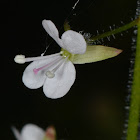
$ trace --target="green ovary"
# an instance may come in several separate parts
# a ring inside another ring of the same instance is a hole
[[[66,50],[62,49],[61,50],[62,54],[61,54],[64,58],[68,57],[69,61],[72,55],[71,53]]]

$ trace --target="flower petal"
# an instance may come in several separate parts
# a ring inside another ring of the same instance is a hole
[[[62,47],[68,51],[73,54],[81,54],[85,53],[86,49],[86,42],[84,38],[81,34],[71,30],[67,30],[69,31],[64,32],[61,38],[62,38],[63,45]]]
[[[60,56],[53,56],[55,57],[50,57],[49,59],[49,57],[46,59],[35,61],[28,65],[25,70],[23,74],[22,80],[25,85],[26,86],[31,89],[35,89],[39,88],[43,85],[46,78],[45,71],[46,73],[46,68],[45,68],[41,70],[40,70],[36,75],[33,71],[34,68],[38,68],[43,66],[55,60],[56,59],[62,57]]]
[[[43,139],[45,135],[45,131],[41,128],[33,124],[29,124],[25,125],[22,129],[21,134],[22,140],[43,140]]]
[[[17,140],[22,140],[21,134],[19,132],[14,126],[12,126],[12,130]]]
[[[42,23],[43,26],[46,31],[58,44],[58,45],[62,46],[63,45],[61,39],[59,38],[59,34],[57,29],[53,22],[49,20],[43,20]]]
[[[122,52],[122,50],[111,47],[108,47],[100,45],[95,45],[91,46],[87,46],[87,50],[86,50],[85,54],[80,55],[78,54],[74,55],[71,57],[71,61],[75,64],[81,64],[94,62],[101,61],[106,59],[111,58],[116,56]]]
[[[54,99],[63,97],[70,89],[73,84],[75,80],[76,73],[74,65],[69,61],[67,62],[62,65],[61,66],[56,72],[55,75],[55,77],[51,79],[47,78],[44,84],[43,89],[44,92],[47,97],[50,98]]]

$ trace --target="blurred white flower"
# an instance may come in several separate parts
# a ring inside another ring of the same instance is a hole
[[[51,126],[46,129],[46,131],[45,131],[41,128],[36,125],[32,124],[29,124],[25,125],[22,129],[20,133],[15,127],[12,127],[12,130],[17,140],[56,140],[56,132],[54,128],[54,127]]]

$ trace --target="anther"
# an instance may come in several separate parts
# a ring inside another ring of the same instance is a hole
[[[26,61],[25,56],[23,55],[16,55],[14,59],[15,62],[20,64],[24,64]]]
[[[66,58],[61,60],[59,64],[55,66],[55,67],[52,71],[48,71],[46,72],[46,76],[49,78],[54,78],[55,77],[55,73],[59,68],[59,67],[67,61],[68,57],[66,57]]]
[[[54,78],[55,74],[51,71],[47,71],[46,74],[47,77],[50,78]]]

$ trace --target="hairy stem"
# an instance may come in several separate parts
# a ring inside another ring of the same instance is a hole
[[[137,25],[137,24],[140,19],[140,18],[138,18],[133,21],[125,25],[118,28],[104,33],[96,36],[91,37],[90,40],[93,42],[102,38],[103,38],[116,34],[124,31],[136,25]]]
[[[140,19],[140,18],[138,18],[133,21],[127,24],[116,29],[114,29],[112,30],[99,35],[91,37],[90,40],[90,42],[93,42],[102,38],[104,38],[115,34],[120,33],[127,30],[128,29],[132,28],[133,26],[137,25]],[[64,25],[64,29],[65,31],[70,30],[70,26],[68,22],[69,21],[65,21]]]
[[[127,140],[135,140],[137,139],[138,129],[140,110],[140,23],[139,21],[137,25],[138,29],[137,40],[136,53],[134,69],[133,83],[132,88],[131,100],[129,116],[128,126],[127,135]]]

